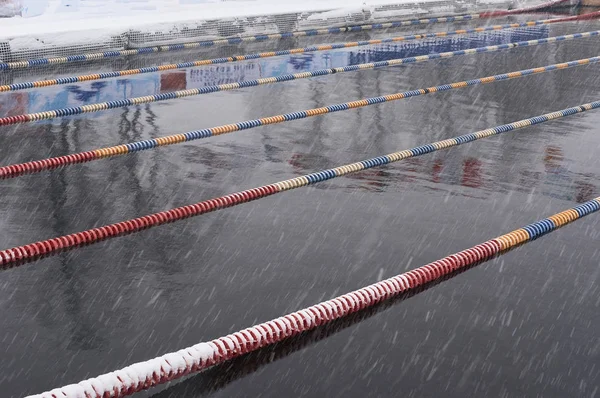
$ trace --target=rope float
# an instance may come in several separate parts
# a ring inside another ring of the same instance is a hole
[[[164,146],[168,146],[259,127],[265,125],[282,123],[315,116],[369,106],[452,89],[490,83],[550,71],[600,62],[600,57],[585,59],[503,74],[447,84],[383,96],[375,97],[296,112],[257,119],[200,130],[156,138],[67,155],[0,167],[0,179],[14,178],[22,175],[37,173],[42,171],[114,157]]]
[[[272,364],[301,350],[333,336],[372,317],[384,312],[397,305],[437,286],[499,256],[499,254],[491,258],[468,265],[428,283],[407,291],[364,309],[327,323],[281,342],[277,347],[263,347],[248,354],[214,366],[193,377],[173,383],[162,391],[152,396],[152,398],[189,396],[192,390],[195,396],[204,396],[221,390],[232,383],[256,372],[266,365]]]
[[[177,379],[284,340],[377,304],[469,266],[475,263],[487,260],[512,248],[532,241],[574,221],[600,210],[600,196],[573,208],[559,213],[506,234],[407,272],[315,305],[208,342],[205,342],[143,362],[136,363],[122,369],[38,395],[31,396],[28,398],[87,397],[122,397]]]
[[[271,52],[267,52],[204,60],[199,60],[181,63],[176,63],[164,65],[86,75],[66,77],[55,79],[18,83],[0,86],[0,92],[16,91],[21,90],[90,81],[149,73],[154,73],[163,71],[216,64],[237,62],[246,60],[320,51],[380,44],[410,40],[417,40],[431,38],[447,37],[451,36],[502,30],[523,27],[528,27],[563,22],[559,19],[549,19],[515,23],[450,31],[408,35],[390,38],[369,40],[365,41],[328,44]]]
[[[73,249],[80,246],[96,243],[103,240],[137,232],[149,228],[222,209],[239,205],[243,203],[290,190],[310,185],[360,171],[437,151],[506,132],[591,110],[600,107],[600,100],[546,114],[441,141],[338,167],[231,194],[185,206],[105,226],[0,251],[0,267],[12,267],[63,251]]]
[[[362,64],[291,74],[282,75],[259,79],[204,87],[199,89],[191,89],[168,92],[148,96],[128,98],[127,99],[52,110],[35,113],[4,117],[0,118],[0,126],[10,125],[33,122],[102,111],[130,106],[163,101],[218,92],[258,86],[333,74],[380,68],[384,67],[423,62],[436,59],[488,52],[493,52],[520,47],[527,47],[560,41],[591,37],[599,35],[600,31],[586,32],[527,41],[497,45],[418,56],[379,62]],[[522,73],[527,74],[536,73],[593,63],[598,61],[597,57],[590,58],[516,72],[512,72],[508,74]],[[496,80],[505,80],[504,75],[497,75],[502,77]]]
[[[44,66],[106,59],[126,56],[150,54],[154,53],[213,46],[225,44],[236,44],[247,42],[263,41],[273,39],[278,39],[340,33],[393,28],[405,26],[464,21],[482,18],[488,18],[506,16],[539,10],[563,3],[570,0],[556,0],[547,2],[537,6],[513,10],[495,10],[463,15],[432,18],[405,20],[386,23],[380,23],[350,26],[346,27],[302,30],[275,34],[262,34],[221,39],[141,48],[124,50],[82,54],[63,57],[42,58],[12,62],[0,63],[0,71],[28,68],[35,66]]]

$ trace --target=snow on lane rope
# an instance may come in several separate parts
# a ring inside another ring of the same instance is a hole
[[[158,102],[224,91],[253,87],[302,79],[356,71],[375,69],[385,67],[403,65],[459,56],[514,49],[520,47],[527,47],[556,42],[598,36],[600,31],[587,32],[519,42],[432,54],[385,61],[318,70],[310,72],[304,72],[293,74],[288,74],[259,79],[204,87],[199,89],[190,89],[132,98],[86,105],[75,107],[58,109],[29,114],[25,114],[0,118],[0,126],[4,126],[25,123],[96,112],[149,103]],[[548,70],[538,70],[544,68],[537,68],[521,72],[527,74],[534,73],[597,62],[597,57],[547,66]],[[502,80],[507,78],[503,77],[496,80]]]
[[[221,39],[141,48],[74,55],[65,57],[42,58],[4,63],[0,63],[0,71],[4,70],[21,69],[36,66],[43,66],[63,64],[75,62],[82,62],[136,55],[140,55],[179,50],[230,44],[238,44],[244,42],[252,42],[288,38],[361,31],[393,28],[405,26],[464,21],[482,18],[488,18],[506,16],[540,10],[570,1],[571,0],[556,0],[531,7],[512,10],[495,10],[463,15],[432,18],[405,20],[386,23],[380,23],[331,28],[303,30],[273,34],[263,34],[225,38]]]
[[[286,191],[310,185],[360,171],[437,151],[513,130],[599,108],[600,101],[594,102],[530,118],[445,140],[334,168],[231,194],[189,205],[97,228],[0,251],[0,267],[14,267],[39,258],[122,235],[136,233],[145,229],[230,207]]]
[[[232,383],[258,371],[263,367],[283,359],[303,349],[335,335],[346,329],[361,323],[393,307],[464,273],[507,252],[502,252],[495,256],[466,266],[421,286],[406,291],[372,306],[320,326],[311,330],[290,338],[280,343],[275,347],[264,347],[242,357],[234,358],[230,361],[216,365],[195,376],[175,382],[153,397],[160,397],[164,396],[173,397],[188,396],[191,390],[198,397],[207,395],[221,390]],[[193,391],[189,388],[193,386]]]
[[[417,40],[431,38],[447,37],[451,36],[527,27],[563,22],[573,17],[550,19],[498,25],[468,29],[462,29],[445,32],[437,32],[421,34],[414,34],[396,37],[355,42],[328,44],[271,52],[266,52],[254,54],[239,55],[230,57],[201,60],[157,66],[77,76],[66,77],[55,79],[0,85],[0,92],[16,91],[21,90],[90,81],[119,77],[157,72],[216,64],[237,62],[251,59],[264,58],[311,52],[332,50],[334,49],[355,47],[411,40]]]
[[[101,398],[126,396],[188,375],[284,340],[377,304],[403,293],[422,286],[471,265],[491,258],[507,250],[534,240],[576,220],[600,210],[600,196],[573,208],[554,215],[483,243],[407,272],[335,298],[211,341],[202,343],[143,362],[136,363],[122,369],[38,395],[31,396],[28,398],[54,398],[65,397],[69,398],[92,397]]]
[[[158,147],[173,145],[254,128],[271,124],[275,124],[373,105],[454,89],[506,80],[550,71],[596,63],[600,62],[600,57],[585,59],[519,71],[458,82],[377,97],[370,98],[301,111],[284,114],[199,130],[108,147],[67,155],[0,167],[0,179],[6,179],[72,165],[94,161],[157,148]]]

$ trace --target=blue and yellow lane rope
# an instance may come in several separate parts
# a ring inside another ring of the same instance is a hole
[[[178,134],[102,148],[79,153],[10,165],[0,167],[0,178],[13,178],[21,175],[35,173],[56,168],[108,158],[196,140],[259,127],[271,124],[275,124],[373,105],[444,91],[517,78],[550,71],[591,64],[600,63],[600,57],[595,57],[575,61],[480,78],[388,95],[370,98],[301,111],[246,121]],[[597,103],[584,105],[595,109]],[[542,117],[557,117],[558,113]],[[525,121],[521,121],[517,123],[532,123]],[[570,112],[575,112],[571,108]]]
[[[378,167],[410,158],[449,148],[492,136],[599,108],[600,101],[585,104],[487,129],[393,153],[297,177],[252,189],[235,193],[201,202],[89,230],[0,251],[0,267],[11,267],[62,251],[98,242],[106,239],[137,232],[149,228],[241,204],[253,200],[347,175],[371,168]],[[564,214],[547,219],[499,238],[502,250],[536,237],[566,223],[600,208],[600,201],[596,200],[580,206]],[[74,160],[81,159],[74,155],[70,155]]]
[[[0,86],[0,92],[14,91],[33,88],[39,88],[57,85],[68,84],[149,73],[154,73],[164,71],[217,64],[237,62],[248,60],[312,52],[323,51],[345,48],[364,46],[403,41],[445,37],[501,30],[535,26],[556,22],[551,19],[547,20],[532,21],[466,29],[461,29],[452,31],[417,34],[381,39],[320,45],[294,49],[242,55],[204,60],[200,60],[156,66],[78,76],[74,76],[38,81],[18,83]]]
[[[41,112],[4,117],[0,118],[0,126],[34,122],[42,120],[48,120],[63,117],[98,112],[111,109],[169,100],[224,91],[253,87],[270,84],[347,72],[374,69],[422,62],[444,58],[498,51],[568,40],[591,37],[599,35],[600,31],[587,32],[519,42],[475,48],[471,49],[417,56],[400,59],[370,63],[291,74],[205,87],[197,89],[190,89],[145,96],[60,109]],[[512,73],[520,73],[524,75],[583,65],[597,62],[597,57],[590,58]],[[501,75],[495,80],[503,80]]]

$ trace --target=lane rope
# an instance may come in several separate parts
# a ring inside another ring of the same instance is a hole
[[[554,0],[537,6],[513,10],[500,10],[484,11],[477,13],[454,16],[447,16],[432,18],[404,20],[386,23],[378,23],[335,28],[312,29],[273,34],[262,34],[246,36],[231,37],[222,39],[193,42],[150,47],[74,55],[63,57],[42,58],[12,62],[0,63],[0,71],[29,68],[35,66],[39,67],[77,62],[91,61],[136,55],[143,55],[155,53],[214,46],[228,44],[235,44],[268,40],[341,33],[394,28],[403,26],[465,21],[482,18],[488,18],[506,16],[542,9],[565,2],[570,0]]]
[[[162,384],[169,382],[287,339],[380,303],[406,292],[442,278],[447,275],[476,263],[490,259],[510,249],[530,242],[559,228],[600,210],[600,196],[582,204],[459,252],[412,270],[295,312],[213,340],[197,344],[193,346],[146,361],[133,364],[122,369],[38,395],[33,395],[28,398],[78,397],[123,397]]]
[[[343,176],[349,174],[437,151],[517,129],[584,112],[600,107],[600,101],[589,103],[534,117],[456,137],[366,160],[325,170],[263,186],[172,209],[109,225],[0,251],[0,267],[6,268],[18,266],[36,259],[122,235],[136,233],[149,228],[230,207],[283,192]]]
[[[162,391],[151,396],[150,398],[190,396],[191,391],[198,397],[219,391],[234,382],[255,373],[265,366],[276,362],[292,355],[301,350],[333,336],[348,328],[352,327],[389,310],[399,304],[409,300],[418,295],[434,288],[443,283],[459,276],[476,267],[494,259],[507,252],[505,251],[491,258],[468,265],[428,283],[397,295],[372,306],[327,323],[282,342],[275,347],[264,347],[248,354],[214,366],[196,375],[186,379],[181,379],[172,383]]]
[[[65,77],[54,79],[17,83],[0,86],[0,92],[16,91],[34,88],[40,88],[58,85],[69,84],[127,76],[203,66],[217,64],[238,62],[247,60],[321,51],[364,46],[421,39],[446,37],[476,33],[551,24],[564,21],[560,19],[547,19],[545,20],[529,21],[521,23],[514,23],[442,32],[436,32],[420,34],[414,34],[396,37],[363,41],[328,44],[271,52],[266,52],[211,59],[186,62],[117,71]]]
[[[374,69],[416,63],[445,58],[514,49],[518,47],[528,47],[561,41],[592,37],[598,35],[600,31],[586,32],[533,40],[461,50],[410,57],[400,59],[317,70],[310,72],[304,72],[293,74],[288,74],[232,83],[176,91],[146,96],[129,98],[125,99],[45,111],[41,112],[4,117],[0,118],[0,126],[5,126],[33,122],[102,111],[143,104],[158,102],[243,88],[247,88],[308,78],[332,75],[332,74]],[[548,66],[544,68],[581,66],[573,64],[578,62],[595,63],[597,57]],[[526,71],[536,71],[542,68],[534,68]]]
[[[73,165],[95,161],[182,143],[198,140],[272,124],[277,124],[336,112],[349,110],[443,91],[506,80],[561,69],[591,64],[600,62],[600,56],[595,58],[572,61],[565,63],[552,65],[458,82],[382,96],[369,98],[312,109],[246,121],[178,134],[160,137],[82,152],[50,158],[3,166],[0,167],[0,179],[7,179]]]

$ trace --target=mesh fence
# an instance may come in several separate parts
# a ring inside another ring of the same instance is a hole
[[[321,11],[271,15],[214,20],[208,20],[174,26],[165,26],[161,29],[149,31],[139,30],[131,30],[127,33],[128,45],[135,48],[149,45],[166,44],[190,41],[265,33],[280,33],[298,30],[365,24],[390,20],[394,19],[427,16],[434,13],[439,14],[455,13],[464,10],[477,8],[474,2],[470,7],[465,3],[461,5],[454,1],[440,0],[438,1],[429,1],[425,3],[395,4],[378,7],[374,9],[344,13],[336,15]]]
[[[247,17],[160,24],[146,28],[128,29],[119,34],[107,35],[98,35],[97,39],[85,42],[78,42],[77,33],[73,33],[73,40],[66,40],[69,44],[54,45],[47,37],[31,37],[29,41],[35,44],[28,46],[15,46],[10,38],[6,39],[0,38],[0,61],[7,62],[38,58],[57,57],[96,52],[153,46],[230,37],[260,34],[279,33],[318,28],[348,26],[415,18],[430,17],[475,12],[490,7],[475,0],[459,1],[437,0],[427,0],[421,3],[417,2],[391,4],[373,8],[351,12],[308,11],[299,13],[277,14]],[[507,7],[512,0],[508,0],[505,4],[495,3],[495,7]]]

